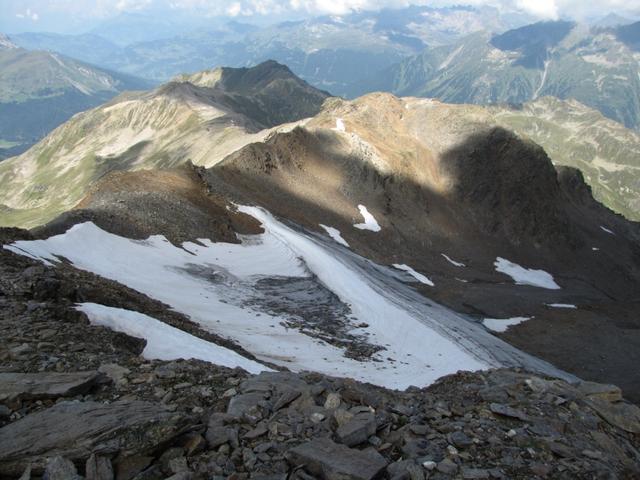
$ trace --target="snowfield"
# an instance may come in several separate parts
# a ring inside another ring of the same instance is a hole
[[[367,230],[375,232],[380,232],[381,228],[374,216],[368,211],[366,206],[362,205],[357,205],[364,220],[364,223],[354,224],[354,227],[361,230]]]
[[[465,267],[466,265],[464,263],[458,262],[454,260],[445,254],[443,253],[440,254],[451,264],[457,267]]]
[[[412,268],[404,264],[393,264],[394,268],[407,272],[419,282],[431,286],[436,286],[429,278],[424,275],[417,272]]]
[[[546,304],[547,306],[551,308],[566,309],[577,309],[577,306],[572,304],[552,303],[554,304]]]
[[[90,320],[91,324],[98,325],[138,338],[142,338],[148,341],[142,355],[148,359],[170,360],[183,359],[197,359],[231,368],[240,367],[250,373],[257,374],[263,371],[273,371],[264,365],[248,359],[229,349],[196,337],[144,314],[123,309],[110,307],[93,303],[81,303],[76,308],[80,311],[84,312]]]
[[[321,224],[318,225],[325,230],[329,236],[337,242],[349,248],[350,248],[349,244],[348,243],[342,236],[340,231],[333,227],[331,227]]]
[[[511,327],[532,319],[532,317],[513,317],[515,318],[503,319],[495,319],[487,318],[482,321],[485,327],[492,331],[500,333],[504,333]]]
[[[567,378],[567,374],[538,359],[525,354],[493,336],[480,325],[428,300],[400,281],[392,270],[372,263],[347,249],[337,248],[333,240],[284,225],[267,212],[257,207],[238,207],[240,211],[259,219],[266,233],[241,237],[242,244],[215,243],[202,239],[199,244],[186,242],[179,249],[161,236],[153,236],[143,241],[129,239],[106,232],[90,222],[73,226],[66,233],[43,240],[19,241],[4,248],[51,263],[59,262],[56,255],[62,255],[77,267],[116,281],[162,302],[187,316],[204,329],[233,340],[260,360],[284,366],[294,371],[316,371],[328,375],[348,377],[390,388],[403,389],[411,385],[426,386],[443,376],[462,370],[476,370],[504,366],[524,366],[532,370]],[[362,361],[345,356],[345,348],[302,332],[313,328],[292,326],[286,313],[269,305],[292,291],[273,290],[292,283],[312,285],[301,293],[313,295],[317,291],[329,291],[336,312],[349,311],[340,319],[370,345],[385,347],[369,360]],[[135,312],[116,312],[98,307],[83,306],[92,321],[150,339],[148,355],[186,355],[182,348],[188,348],[193,355],[208,356],[214,363],[229,362],[247,369],[266,368],[247,359],[238,358],[223,349],[205,345]],[[169,344],[175,344],[180,352],[171,350]]]
[[[528,285],[548,289],[557,290],[561,288],[554,280],[552,275],[542,270],[528,269],[498,256],[494,264],[497,271],[512,277],[516,284],[521,285]]]

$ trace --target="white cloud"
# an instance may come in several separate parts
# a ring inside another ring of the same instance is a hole
[[[117,0],[117,3],[115,5],[115,9],[119,11],[133,11],[142,10],[152,4],[154,0]]]
[[[517,0],[516,7],[528,13],[541,18],[557,19],[559,16],[559,8],[555,0]]]
[[[16,13],[15,16],[16,17],[20,19],[29,19],[35,22],[39,21],[39,14],[31,10],[31,8],[27,8],[25,11]]]
[[[331,14],[342,15],[352,11],[376,9],[387,7],[402,7],[412,4],[443,6],[456,4],[487,5],[500,8],[505,11],[522,11],[542,19],[550,19],[565,17],[581,19],[587,16],[603,16],[610,12],[614,12],[624,15],[640,15],[640,0],[536,0],[27,0],[0,0],[6,13],[12,11],[15,17],[35,21],[50,14],[69,15],[78,18],[102,18],[128,11],[160,10],[169,8],[199,15],[215,16],[219,15],[232,17],[258,15],[286,16],[292,14]],[[30,7],[25,10],[25,3]]]

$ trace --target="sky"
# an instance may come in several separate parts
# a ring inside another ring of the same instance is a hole
[[[412,4],[442,6],[457,4],[490,5],[509,11],[521,11],[542,19],[568,18],[582,20],[614,12],[624,16],[640,17],[640,0],[443,0],[0,0],[0,30],[10,33],[22,31],[63,31],[67,33],[78,33],[82,30],[124,12],[136,12],[150,14],[167,14],[186,17],[231,17],[250,21],[255,17],[280,18],[320,14],[345,14],[355,10],[372,10],[388,7],[402,7]]]

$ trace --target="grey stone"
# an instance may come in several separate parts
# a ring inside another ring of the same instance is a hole
[[[387,464],[384,458],[374,450],[362,451],[350,448],[344,445],[338,444],[327,438],[319,438],[300,445],[289,450],[286,454],[287,460],[294,466],[302,466],[311,473],[323,479],[330,480],[371,480],[381,473]]]
[[[229,436],[228,427],[222,426],[210,426],[207,430],[205,437],[210,449],[215,449],[220,446],[228,442],[230,437]]]
[[[247,414],[253,415],[254,411],[264,399],[264,394],[259,392],[250,392],[232,397],[227,408],[227,413],[236,417],[242,417]]]
[[[449,435],[450,442],[455,446],[459,448],[464,448],[469,446],[473,444],[473,442],[464,432],[460,431],[455,431]]]
[[[114,480],[114,471],[111,462],[108,458],[92,454],[87,461],[85,470],[86,480]]]
[[[47,461],[43,476],[43,480],[81,480],[81,477],[77,473],[76,467],[71,461],[60,456],[55,456]]]
[[[130,372],[130,370],[117,364],[104,364],[99,367],[98,372],[105,374],[109,378],[117,385],[122,385],[127,383],[126,377]]]
[[[376,434],[376,422],[374,414],[370,412],[359,413],[346,423],[338,428],[336,432],[340,442],[348,446],[354,446],[364,442],[372,435]]]
[[[620,428],[628,432],[636,434],[640,434],[640,408],[634,405],[622,402],[618,403],[612,403],[597,397],[587,397],[585,401],[587,405],[597,412],[602,418],[610,424]]]
[[[61,397],[68,397],[86,393],[96,384],[101,375],[95,371],[87,372],[61,373],[48,372],[38,373],[0,373],[0,391],[9,398],[15,398],[23,400],[54,399]]]
[[[0,405],[0,419],[6,419],[10,417],[12,412],[8,407],[4,405]]]
[[[490,410],[494,413],[499,415],[518,419],[524,421],[528,421],[529,417],[523,412],[519,410],[503,404],[491,403],[490,406]]]
[[[608,385],[585,381],[582,381],[575,385],[575,386],[580,393],[586,396],[612,402],[618,402],[622,400],[622,392],[620,388],[614,385]]]
[[[276,402],[273,407],[273,411],[277,411],[285,407],[302,395],[300,391],[292,390],[287,390],[280,396]]]
[[[328,394],[324,404],[325,409],[336,409],[340,406],[341,402],[341,398],[339,394],[333,392]]]
[[[456,473],[458,469],[458,465],[450,459],[447,458],[439,462],[437,466],[437,470],[442,473],[449,475],[452,475]]]
[[[47,409],[27,416],[0,429],[0,470],[8,474],[19,475],[27,465],[31,464],[36,473],[43,471],[47,457],[59,455],[74,461],[86,461],[92,453],[108,456],[118,453],[123,457],[135,455],[140,452],[149,450],[168,441],[187,430],[195,421],[189,417],[171,412],[159,405],[138,401],[121,401],[110,404],[94,402],[61,402]]]
[[[466,468],[462,470],[462,478],[466,480],[478,480],[487,479],[491,477],[489,470],[484,469]]]
[[[139,455],[135,455],[124,458],[116,463],[116,476],[117,480],[131,480],[137,477],[141,473],[145,471],[153,461],[153,457]]]

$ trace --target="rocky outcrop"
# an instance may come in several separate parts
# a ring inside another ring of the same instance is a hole
[[[59,456],[72,461],[85,461],[92,455],[118,455],[124,459],[151,451],[174,438],[193,425],[193,421],[181,414],[173,413],[161,405],[137,401],[122,401],[104,405],[97,402],[61,402],[47,409],[27,416],[0,429],[0,470],[8,474],[19,475],[29,466],[36,472],[44,470],[47,458]]]
[[[2,251],[0,286],[0,354],[5,372],[0,373],[0,392],[11,391],[22,395],[0,398],[0,474],[11,478],[88,479],[201,479],[219,477],[307,480],[311,477],[329,479],[417,478],[421,480],[456,478],[636,478],[640,473],[639,408],[624,401],[617,387],[586,382],[573,384],[512,370],[460,374],[444,378],[430,388],[395,392],[349,380],[304,373],[270,372],[255,376],[198,361],[151,361],[141,358],[139,341],[103,328],[90,326],[69,300],[75,290],[65,285],[75,275],[70,267],[61,268],[52,276],[49,268],[35,267],[31,260]],[[172,318],[159,307],[147,304],[158,318]],[[119,295],[136,302],[134,294],[122,289]],[[38,285],[50,285],[46,295],[38,291]],[[93,382],[97,371],[105,377]],[[105,282],[104,291],[115,287]]]
[[[30,373],[0,373],[0,383],[3,387],[0,399],[7,401],[38,400],[73,396],[87,392],[99,382],[102,376],[96,371],[83,372],[58,373],[54,372]]]

